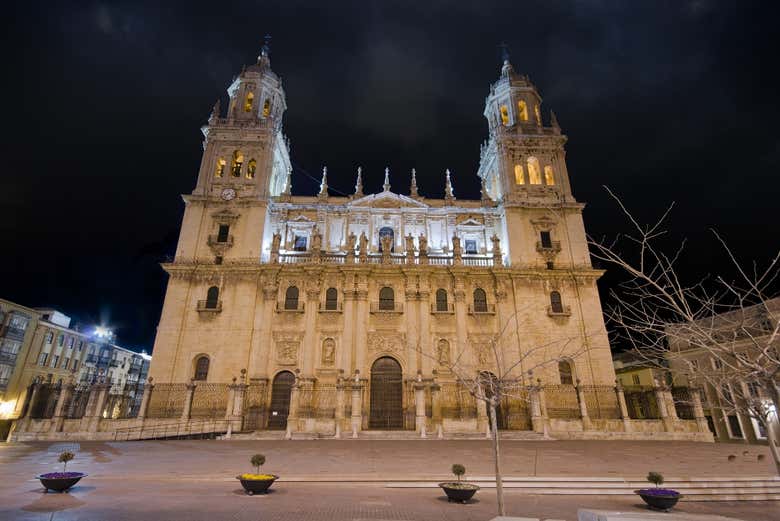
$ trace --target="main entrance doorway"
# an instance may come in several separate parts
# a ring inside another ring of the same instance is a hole
[[[268,429],[273,430],[282,430],[286,429],[289,412],[292,387],[295,381],[294,374],[288,371],[283,371],[276,375],[272,384],[271,405],[268,423]]]
[[[390,357],[383,357],[376,360],[371,368],[370,391],[370,407],[369,428],[386,430],[403,428],[403,418],[402,395],[403,390],[402,371],[398,362]]]

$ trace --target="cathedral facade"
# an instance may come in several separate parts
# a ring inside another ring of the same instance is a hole
[[[537,87],[505,61],[486,99],[484,114],[489,126],[478,172],[482,187],[480,200],[457,199],[449,171],[442,172],[445,198],[433,200],[418,193],[414,171],[404,177],[410,189],[397,192],[398,175],[386,169],[381,193],[363,194],[361,169],[357,168],[354,194],[347,197],[328,194],[326,169],[318,196],[294,195],[288,145],[281,125],[287,102],[280,78],[272,71],[266,47],[255,64],[245,68],[228,88],[230,102],[225,112],[217,104],[204,130],[203,156],[195,190],[184,196],[185,210],[175,259],[163,266],[170,277],[155,344],[150,374],[156,383],[237,383],[264,390],[244,407],[260,411],[247,428],[330,433],[346,430],[426,429],[448,432],[483,432],[488,416],[469,390],[468,380],[481,375],[513,384],[517,392],[503,398],[499,427],[530,431],[533,416],[581,416],[577,389],[611,388],[613,417],[619,421],[613,365],[597,287],[602,272],[591,266],[582,214],[584,205],[573,197],[565,157],[565,138],[553,114],[543,119]],[[547,389],[546,408],[533,403],[527,393]]]

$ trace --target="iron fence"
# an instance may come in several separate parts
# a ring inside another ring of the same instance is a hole
[[[193,418],[220,418],[225,416],[227,410],[227,406],[229,391],[229,384],[207,383],[198,383],[195,387],[193,393],[190,416]]]
[[[548,385],[544,387],[547,416],[554,419],[576,419],[581,418],[577,389],[574,385],[564,384],[558,385]]]
[[[630,419],[660,419],[660,414],[655,392],[654,388],[650,386],[625,386],[624,393]]]
[[[592,386],[581,386],[580,389],[583,394],[589,418],[590,417],[596,419],[620,419],[621,415],[618,401],[614,386],[601,386],[596,385]]]
[[[187,384],[156,384],[153,388],[150,398],[147,415],[148,418],[174,418],[182,415],[186,398],[187,388]]]

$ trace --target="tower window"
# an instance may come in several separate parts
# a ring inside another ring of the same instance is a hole
[[[561,360],[558,364],[560,381],[562,385],[573,385],[574,382],[573,373],[571,362],[565,360]]]
[[[472,239],[467,239],[463,242],[465,242],[465,253],[468,254],[477,254],[477,241]]]
[[[558,291],[554,291],[550,293],[550,301],[551,311],[554,313],[563,313],[564,311],[562,303],[561,295]]]
[[[285,300],[284,309],[289,310],[297,310],[299,302],[299,289],[295,286],[291,286],[287,288],[285,295]]]
[[[438,289],[436,292],[436,311],[440,312],[444,312],[448,311],[448,302],[447,291],[443,289]]]
[[[270,98],[266,98],[264,102],[263,109],[263,117],[268,117],[270,114],[271,107],[271,103]]]
[[[540,240],[542,248],[552,248],[551,232],[549,231],[541,231],[540,234]]]
[[[519,100],[518,103],[518,113],[520,120],[524,121],[528,121],[528,110],[526,102],[523,100]]]
[[[307,236],[295,235],[294,240],[293,251],[307,251]]]
[[[388,287],[383,287],[379,293],[379,310],[387,310],[391,311],[395,309],[394,302],[394,292],[392,288]]]
[[[338,292],[336,288],[327,288],[326,293],[325,310],[337,310],[338,304]]]
[[[235,177],[240,177],[241,173],[241,169],[243,164],[244,159],[243,155],[239,150],[235,150],[233,153],[231,168],[232,175]]]
[[[210,362],[209,358],[206,356],[201,356],[196,359],[195,367],[194,380],[201,381],[207,380]]]
[[[523,168],[521,164],[516,164],[514,167],[515,181],[516,185],[524,185],[525,183]]]
[[[506,126],[509,125],[509,116],[508,109],[506,105],[502,105],[500,108],[500,115],[502,123],[502,124]]]
[[[257,163],[255,159],[250,159],[248,163],[247,171],[246,176],[247,179],[252,179],[255,177],[256,167],[256,163]]]
[[[216,286],[211,286],[207,291],[206,304],[206,308],[211,309],[216,309],[219,304],[219,288]]]
[[[248,92],[246,96],[244,106],[244,110],[245,112],[249,112],[251,111],[253,106],[254,95],[252,92]]]
[[[538,104],[535,104],[534,107],[534,111],[536,119],[537,124],[541,125],[541,117],[540,108]]]
[[[222,242],[220,243],[228,242],[229,234],[229,225],[221,224],[219,227],[217,237],[217,242]]]
[[[548,165],[544,167],[545,180],[545,184],[549,186],[551,186],[555,185],[554,173],[553,170],[552,166]]]
[[[535,185],[541,184],[541,175],[539,161],[536,157],[532,156],[527,159],[527,163],[529,180],[530,184]]]
[[[488,311],[487,301],[486,294],[484,290],[480,288],[476,288],[473,293],[473,300],[474,312],[480,312],[484,313]]]
[[[224,172],[226,164],[226,163],[225,159],[221,158],[220,157],[217,161],[215,172],[215,177],[223,177]]]

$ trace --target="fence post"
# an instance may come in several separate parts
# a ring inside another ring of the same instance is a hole
[[[99,383],[92,386],[89,400],[92,404],[91,410],[88,403],[89,416],[87,418],[87,432],[97,432],[99,423],[103,410],[109,389],[110,389],[110,384]]]
[[[628,412],[623,386],[619,380],[615,380],[615,390],[619,406],[620,413],[624,428],[624,432],[632,432],[632,425],[630,421],[630,416]]]
[[[581,382],[578,378],[576,384],[576,389],[579,405],[583,429],[584,430],[591,430],[592,424],[588,414],[587,405],[585,400],[585,396],[584,392],[582,388]]]
[[[666,432],[673,432],[674,430],[673,420],[669,415],[666,402],[665,391],[661,384],[654,378],[654,392],[659,412]]]
[[[530,390],[531,416],[532,426],[533,431],[539,433],[545,433],[545,420],[542,413],[542,400],[543,392],[541,389],[541,385],[531,385]]]
[[[419,433],[422,438],[426,438],[426,421],[425,398],[425,385],[422,381],[422,375],[418,372],[417,379],[418,380],[413,383],[415,399],[415,430]]]
[[[699,432],[705,433],[709,432],[709,427],[702,406],[700,390],[697,388],[689,388],[689,392],[693,403],[693,407],[694,417],[696,421]]]
[[[51,424],[50,432],[54,433],[62,431],[65,417],[65,405],[73,392],[74,386],[72,379],[70,381],[62,385],[61,391],[58,398]]]
[[[193,378],[189,381],[191,382],[186,385],[186,391],[184,405],[182,412],[181,419],[182,422],[188,422],[191,417],[191,412],[193,397],[195,390],[197,385],[195,383]]]
[[[291,390],[290,403],[286,425],[285,439],[292,439],[293,432],[297,431],[297,425],[294,426],[297,422],[301,382],[299,377],[296,374],[296,379]]]
[[[360,381],[358,369],[356,370],[351,385],[352,394],[351,399],[351,416],[352,438],[357,438],[362,426],[362,392],[363,386]]]
[[[149,404],[153,390],[154,386],[152,377],[148,377],[148,382],[145,386],[143,395],[138,414],[136,419],[143,421],[147,415]]]
[[[334,437],[337,439],[341,437],[341,426],[344,416],[345,397],[344,396],[344,385],[342,377],[339,376],[336,387],[336,405],[334,413],[335,419],[335,430]]]

